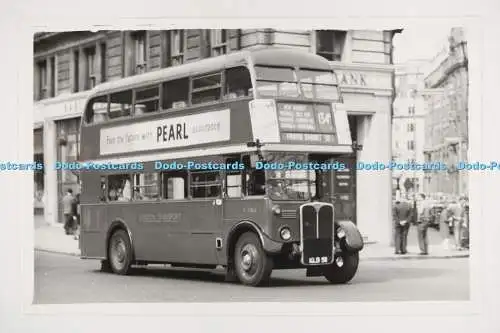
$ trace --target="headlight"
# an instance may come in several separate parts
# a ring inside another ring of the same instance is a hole
[[[291,232],[289,228],[285,227],[283,227],[280,231],[280,237],[285,241],[290,239],[291,237]]]
[[[278,205],[274,205],[272,208],[273,213],[277,215],[281,214],[281,210],[279,206]]]

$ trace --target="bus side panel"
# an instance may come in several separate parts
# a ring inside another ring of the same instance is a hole
[[[247,198],[245,199],[236,198],[232,199],[227,199],[224,201],[223,214],[223,223],[222,230],[223,242],[227,245],[229,234],[230,232],[235,225],[242,221],[250,221],[256,224],[260,227],[264,234],[269,235],[271,231],[269,221],[270,218],[266,200],[262,198]],[[226,255],[226,251],[218,251],[218,259],[221,264],[225,264],[227,260]]]
[[[163,201],[159,202],[128,202],[121,207],[117,205],[111,208],[110,212],[111,216],[124,219],[131,231],[133,239],[134,252],[137,260],[173,262],[183,262],[187,259],[189,246],[189,221],[184,218],[183,210],[178,207],[176,202],[169,203]]]
[[[88,205],[83,204],[81,207],[81,228],[80,237],[81,257],[98,258],[106,258],[106,232],[107,228],[106,217],[106,209],[104,205]]]

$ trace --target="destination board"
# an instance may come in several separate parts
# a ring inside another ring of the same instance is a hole
[[[281,134],[280,137],[282,142],[312,144],[337,144],[337,138],[335,134],[335,128],[331,109],[329,105],[296,104],[290,103],[278,103],[277,108],[278,122]]]
[[[312,105],[302,104],[278,104],[278,117],[280,129],[292,132],[317,132],[318,130],[315,119],[314,112]]]

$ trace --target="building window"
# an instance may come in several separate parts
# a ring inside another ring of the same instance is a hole
[[[184,59],[184,30],[171,30],[170,33],[170,64],[173,66],[182,64]]]
[[[407,131],[410,132],[414,132],[416,129],[416,127],[414,123],[411,123],[407,124]]]
[[[408,142],[407,140],[407,149],[411,151],[415,150],[415,144],[413,140],[409,140]]]
[[[211,56],[217,56],[222,55],[227,53],[227,30],[221,29],[214,29],[210,30],[210,40],[211,52]]]
[[[75,50],[73,54],[73,92],[77,92],[80,90],[79,79],[80,74],[79,67],[79,60],[80,54],[78,50]]]
[[[39,99],[43,99],[48,97],[48,85],[47,66],[47,62],[48,61],[44,60],[43,61],[39,61],[37,64],[39,77],[39,89],[38,93]]]
[[[49,97],[55,97],[56,89],[56,74],[55,76],[56,70],[56,66],[55,57],[52,57],[49,59],[50,63],[50,67],[49,65],[50,73],[49,71],[50,78],[50,82]]]
[[[57,145],[56,154],[57,161],[64,163],[69,163],[78,161],[79,154],[80,134],[79,130],[80,128],[80,118],[72,118],[74,119],[60,120],[55,122],[56,128]],[[69,188],[73,189],[74,193],[78,193],[78,171],[66,169],[62,169],[57,172],[58,184],[58,192],[62,194]],[[59,214],[63,214],[61,210]]]
[[[134,51],[135,67],[134,74],[140,74],[146,71],[147,50],[146,43],[146,31],[136,31],[132,36],[134,43]]]
[[[84,50],[85,54],[86,66],[86,85],[85,89],[90,89],[94,88],[97,83],[96,72],[96,51],[95,47],[89,47]]]
[[[411,115],[415,115],[415,106],[409,106],[408,109],[408,114]]]
[[[100,82],[106,82],[107,80],[107,47],[106,43],[101,43],[99,47],[100,47],[100,51],[101,63],[100,62],[101,68],[100,67],[101,74],[101,78]]]
[[[330,61],[341,61],[342,54],[344,46],[346,35],[346,31],[332,30],[322,30],[316,32],[317,41],[316,48],[317,49],[316,53],[321,56]]]

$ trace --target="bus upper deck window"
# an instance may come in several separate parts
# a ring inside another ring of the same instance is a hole
[[[180,79],[166,82],[162,85],[163,93],[162,109],[169,109],[183,107],[187,106],[189,98],[189,78]]]
[[[123,117],[130,116],[132,107],[132,91],[131,90],[112,94],[110,96],[110,102],[109,117],[113,119]]]
[[[108,117],[108,109],[107,96],[101,96],[93,99],[89,102],[86,114],[86,119],[85,119],[87,123],[98,123],[107,121]]]
[[[221,73],[215,73],[196,77],[192,79],[192,104],[200,104],[214,102],[220,100],[221,96],[221,89],[222,77]]]
[[[249,70],[245,67],[235,67],[237,68],[226,69],[226,77],[224,95],[224,99],[230,99],[250,96],[250,92],[252,85]]]
[[[135,106],[134,110],[136,115],[138,115],[146,113],[155,112],[159,110],[159,86],[154,86],[152,87],[135,91]]]

